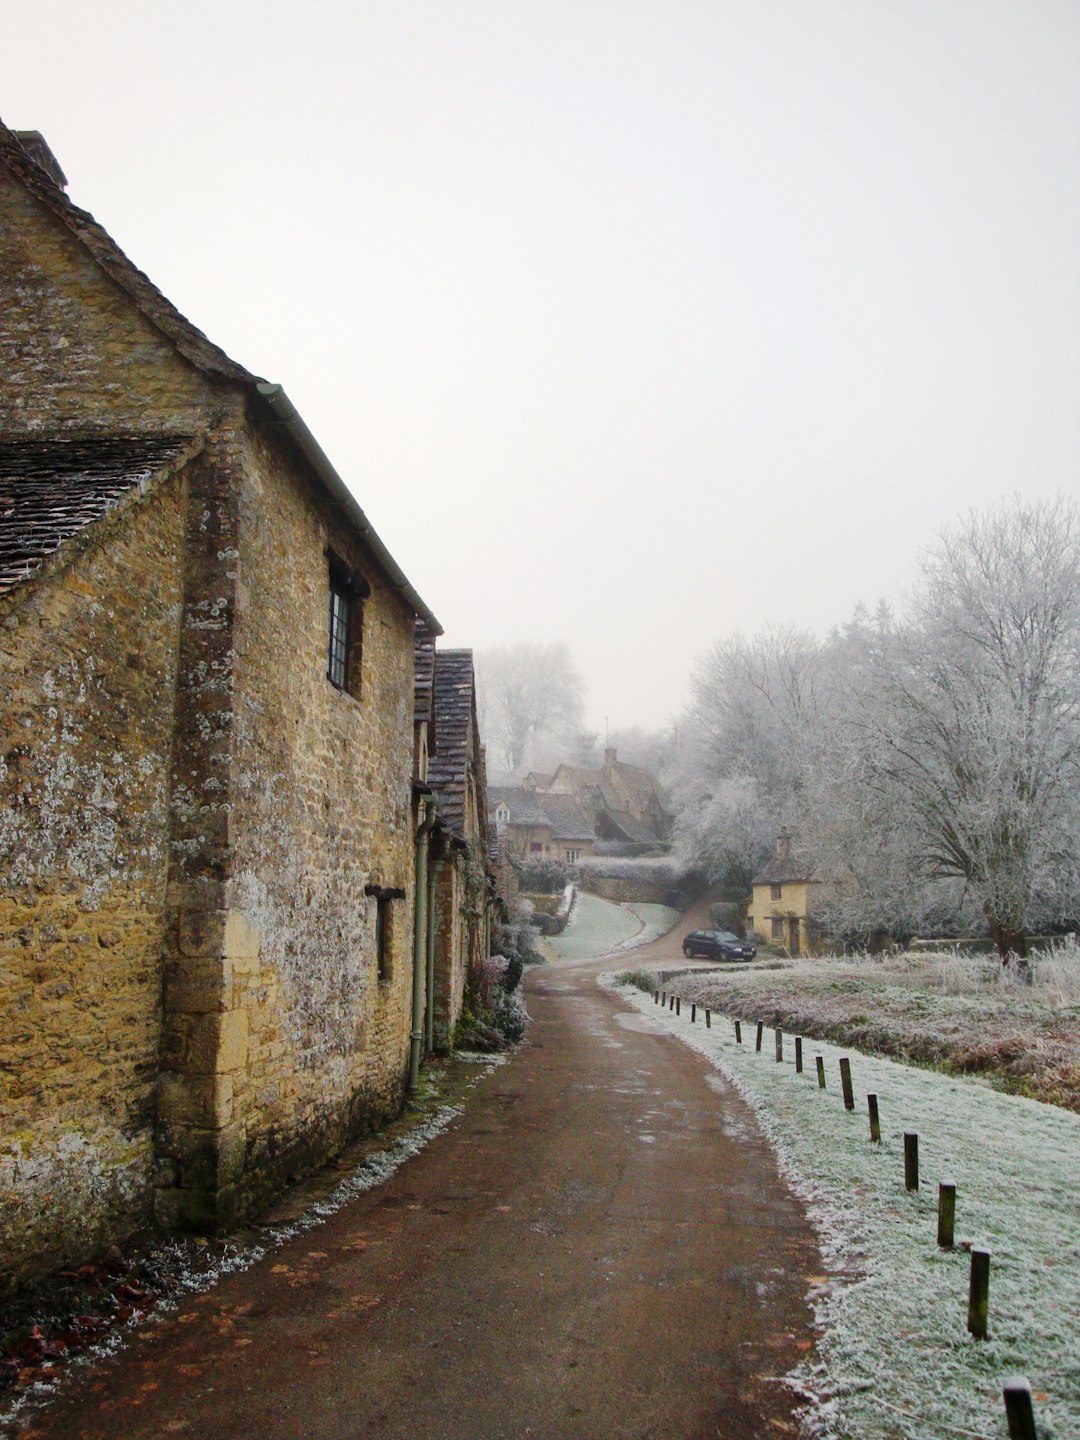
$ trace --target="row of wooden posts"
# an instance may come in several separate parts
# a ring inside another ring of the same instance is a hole
[[[988,1331],[990,1253],[989,1249],[972,1247],[970,1268],[967,1329],[975,1339],[986,1340]],[[1037,1440],[1031,1386],[1026,1378],[1016,1377],[1003,1381],[1003,1395],[1010,1440]],[[944,1249],[954,1248],[955,1239],[956,1185],[952,1178],[938,1182],[937,1244]],[[905,1131],[904,1136],[904,1187],[909,1191],[919,1191],[919,1137],[916,1131]],[[845,1108],[849,1111],[856,1109],[849,1057],[839,1059],[840,1079]],[[870,1142],[879,1144],[881,1140],[880,1116],[877,1094],[867,1094]],[[658,989],[653,1001],[681,1015],[681,997]],[[814,1057],[818,1088],[826,1089],[825,1059],[819,1054]],[[803,1038],[794,1037],[795,1072],[803,1073]],[[775,1062],[783,1062],[783,1030],[774,1027]],[[764,1022],[757,1021],[755,1051],[762,1052]],[[741,1020],[734,1019],[735,1043],[742,1044]],[[712,1028],[712,1010],[702,1005],[705,1027]],[[691,1001],[690,1021],[696,1024],[699,1005]]]

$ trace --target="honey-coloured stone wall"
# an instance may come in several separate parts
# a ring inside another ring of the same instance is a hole
[[[148,1220],[154,1156],[153,1135],[160,1026],[160,964],[166,919],[172,725],[180,612],[185,483],[179,472],[101,527],[96,542],[72,563],[58,556],[40,580],[0,601],[0,1043],[0,1289],[81,1255]]]
[[[204,696],[190,683],[176,788],[196,819],[174,869],[175,952],[168,958],[161,1103],[163,1168],[156,1212],[167,1223],[222,1224],[329,1155],[355,1130],[397,1112],[403,1096],[411,1020],[414,833],[412,762],[413,618],[311,481],[256,429],[244,434],[231,457],[212,456],[216,483],[231,475],[225,496],[192,509],[207,518],[208,538],[189,570],[188,614],[199,618]],[[329,550],[371,588],[362,605],[362,659],[357,694],[342,693],[327,678]],[[390,904],[386,974],[377,975],[374,887],[400,894]]]
[[[71,232],[0,165],[0,276],[3,282],[3,313],[0,320],[0,436],[81,433],[88,429],[131,434],[159,428],[192,435],[203,426],[211,390],[195,369],[183,363],[166,337],[138,312],[122,289],[108,278]]]

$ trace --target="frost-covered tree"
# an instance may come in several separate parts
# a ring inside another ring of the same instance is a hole
[[[981,910],[1002,956],[1027,954],[1026,932],[1034,921],[1063,918],[1076,903],[1080,782],[1080,511],[1068,501],[1026,505],[1018,499],[985,515],[972,514],[926,554],[907,618],[872,652],[860,674],[850,674],[845,712],[836,730],[842,740],[828,768],[850,803],[861,789],[862,805],[879,810],[878,832],[890,835],[893,852],[908,852],[908,874],[917,881],[956,880]],[[857,827],[865,834],[865,816],[858,816]]]
[[[974,514],[943,535],[924,557],[915,589],[902,615],[860,613],[821,644],[793,630],[718,645],[695,676],[693,715],[698,741],[680,785],[679,839],[715,870],[764,846],[782,819],[793,828],[820,878],[830,881],[829,920],[836,929],[866,935],[885,929],[901,934],[981,916],[1003,956],[1025,956],[1031,926],[1074,922],[1080,911],[1080,511],[1068,501],[1028,505],[1018,500],[985,514]]]
[[[684,728],[684,741],[672,784],[679,812],[675,838],[684,857],[734,886],[745,885],[768,853],[780,823],[801,818],[803,778],[813,739],[822,720],[825,679],[821,645],[809,634],[790,627],[767,630],[751,640],[740,636],[720,642],[699,663],[692,680],[692,701]]]
[[[479,723],[486,745],[510,775],[520,773],[534,743],[548,738],[567,743],[581,730],[584,684],[565,642],[525,642],[478,653],[476,657]]]

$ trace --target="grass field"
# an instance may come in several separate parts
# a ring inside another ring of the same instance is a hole
[[[881,1055],[939,1068],[952,1073],[981,1075],[1002,1089],[1080,1112],[1080,946],[1067,942],[1036,962],[1032,984],[1005,970],[994,956],[910,953],[884,957],[807,959],[719,969],[680,977],[674,986],[685,999],[695,999],[730,1014]]]

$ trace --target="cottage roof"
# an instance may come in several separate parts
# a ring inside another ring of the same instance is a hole
[[[490,786],[488,792],[489,810],[493,812],[501,804],[505,804],[509,811],[509,823],[522,826],[550,826],[550,822],[542,803],[543,797],[526,787]]]
[[[783,828],[777,840],[774,856],[752,880],[751,885],[811,882],[813,878],[812,869],[806,861],[793,851],[790,834]]]
[[[414,721],[419,724],[426,720],[431,727],[428,750],[429,756],[435,753],[434,717],[436,636],[426,625],[422,619],[418,619],[414,630]]]
[[[346,521],[358,531],[361,541],[407,605],[437,634],[443,633],[441,625],[408,580],[280,385],[266,382],[236,362],[185,317],[129,259],[94,217],[74,204],[65,193],[63,172],[39,132],[13,132],[0,121],[0,163],[19,179],[26,189],[78,239],[99,266],[127,295],[143,316],[172,342],[179,354],[210,379],[244,385],[267,414],[284,429],[290,441],[340,508]]]
[[[604,815],[609,825],[616,827],[621,833],[621,838],[627,841],[646,843],[656,842],[658,837],[653,827],[646,822],[635,817],[630,810],[605,804]]]
[[[592,841],[596,839],[594,827],[576,796],[548,794],[537,796],[551,825],[552,833],[555,838],[568,841]]]
[[[646,768],[622,761],[615,761],[613,767],[634,803],[645,809],[654,796],[666,814],[670,808],[668,798],[662,786]]]
[[[450,832],[459,839],[466,839],[467,802],[471,737],[475,734],[475,688],[472,650],[437,650],[434,659],[434,679],[436,750],[429,762],[428,781],[438,797],[440,818]]]
[[[121,505],[135,491],[144,492],[156,477],[188,459],[200,445],[189,437],[146,435],[0,443],[0,595],[8,592],[39,571],[46,558],[86,527]]]
[[[489,810],[493,812],[500,803],[505,803],[509,811],[510,825],[550,829],[554,838],[567,841],[593,841],[597,838],[593,825],[580,801],[573,795],[536,792],[523,787],[490,787],[489,792]]]
[[[596,825],[619,832],[617,838],[640,842],[655,842],[659,836],[649,817],[650,803],[654,796],[659,802],[662,812],[667,813],[666,798],[660,786],[645,768],[610,759],[614,751],[610,751],[602,769],[562,763],[550,780],[539,788],[541,795],[574,795],[587,807],[595,812]]]

